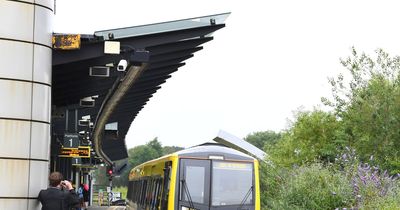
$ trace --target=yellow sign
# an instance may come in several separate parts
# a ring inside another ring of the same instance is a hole
[[[96,169],[97,168],[93,165],[84,165],[80,164],[82,165],[77,165],[77,167],[82,168],[92,169]]]
[[[215,163],[214,164],[214,168],[221,169],[233,169],[244,170],[251,169],[251,164],[246,163],[242,163],[226,162],[217,162]]]
[[[52,41],[53,49],[66,50],[71,50],[80,49],[81,41],[81,35],[79,34],[53,34]]]
[[[90,158],[90,147],[88,146],[80,146],[77,148],[68,148],[62,147],[60,152],[59,157],[69,157],[73,158],[75,157],[86,158]]]

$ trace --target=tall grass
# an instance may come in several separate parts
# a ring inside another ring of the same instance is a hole
[[[397,175],[389,175],[387,172],[369,164],[360,162],[353,151],[349,150],[344,154],[338,155],[334,163],[316,163],[288,168],[276,166],[266,167],[261,167],[261,185],[262,189],[261,196],[262,204],[263,209],[314,209],[312,210],[326,209],[400,209],[400,182]]]

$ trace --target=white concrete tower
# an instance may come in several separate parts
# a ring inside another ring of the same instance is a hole
[[[41,208],[36,198],[40,189],[48,187],[50,143],[51,94],[51,74],[52,68],[51,64],[52,52],[51,44],[52,30],[52,22],[54,14],[54,0],[0,0],[0,209],[37,210]]]

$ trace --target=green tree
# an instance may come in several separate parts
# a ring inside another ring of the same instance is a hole
[[[115,186],[127,186],[128,182],[128,178],[130,170],[134,167],[150,160],[158,158],[164,155],[168,154],[184,149],[184,148],[176,146],[168,146],[162,147],[162,144],[155,138],[144,145],[137,146],[128,150],[128,163],[126,168],[118,178],[113,181]],[[103,169],[104,173],[105,175],[105,169]]]
[[[263,150],[265,144],[267,143],[273,145],[281,138],[281,134],[273,131],[264,131],[260,132],[255,132],[250,134],[245,137],[245,140],[255,146],[262,150]]]
[[[146,146],[147,146],[153,150],[153,151],[157,153],[157,155],[163,155],[163,148],[160,142],[159,142],[157,137],[155,138],[147,143],[146,142]]]
[[[367,160],[373,157],[378,164],[394,173],[400,172],[400,154],[398,150],[400,143],[400,133],[398,129],[400,126],[400,81],[399,75],[400,65],[400,56],[390,57],[387,53],[380,49],[376,51],[376,57],[372,57],[363,53],[359,54],[353,47],[351,56],[341,60],[342,65],[348,70],[347,74],[348,78],[341,74],[335,78],[330,79],[333,96],[331,100],[324,98],[322,99],[325,104],[333,107],[337,116],[342,122],[344,136],[348,144],[356,149],[362,160]]]
[[[173,153],[184,149],[183,147],[173,146],[164,146],[163,149],[163,155],[165,155]]]
[[[162,156],[162,151],[159,151],[157,147],[155,148],[151,147],[148,143],[145,145],[141,145],[133,148],[128,151],[129,159],[128,161],[131,166],[136,166],[145,162]]]
[[[108,178],[106,174],[106,168],[99,165],[95,171],[94,176],[96,181],[95,182],[96,185],[108,185]]]
[[[306,163],[314,162],[316,160],[321,160],[326,162],[334,160],[337,150],[342,144],[337,131],[340,130],[340,124],[337,120],[334,114],[319,110],[315,110],[311,112],[305,112],[305,111],[297,113],[295,121],[291,128],[284,133],[281,140],[277,142],[274,146],[265,148],[267,152],[271,157],[274,162],[281,165],[290,167],[294,165],[299,165]]]
[[[128,164],[126,168],[119,177],[114,179],[113,181],[115,186],[127,186],[129,173],[132,168],[145,162],[162,156],[163,154],[163,149],[161,143],[157,140],[159,139],[155,138],[144,145],[137,146],[128,150]]]

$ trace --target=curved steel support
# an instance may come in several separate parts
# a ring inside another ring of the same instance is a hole
[[[115,109],[125,94],[129,91],[130,87],[134,84],[143,72],[145,71],[147,65],[148,64],[144,63],[140,66],[130,66],[126,74],[122,79],[114,93],[104,102],[97,118],[93,133],[93,140],[96,153],[98,155],[109,165],[112,165],[112,162],[108,156],[104,152],[102,149],[102,140],[105,126],[112,114]]]

